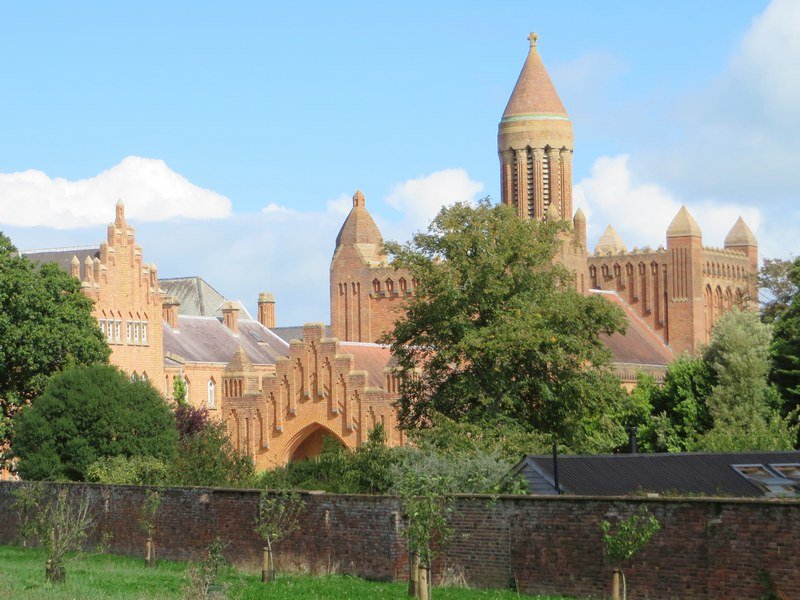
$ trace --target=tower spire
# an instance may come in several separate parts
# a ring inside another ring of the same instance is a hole
[[[502,202],[516,207],[518,216],[545,221],[552,205],[562,221],[572,219],[572,197],[571,166],[573,147],[572,125],[567,112],[553,85],[538,51],[538,36],[532,32],[528,37],[530,48],[520,74],[501,119],[498,130],[498,149],[501,165],[501,192]]]

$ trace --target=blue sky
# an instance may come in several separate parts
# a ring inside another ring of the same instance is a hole
[[[324,3],[306,2],[301,10],[287,3],[5,3],[0,6],[0,56],[4,56],[0,108],[0,227],[22,248],[97,243],[119,197],[124,200],[148,261],[157,263],[161,276],[203,275],[223,293],[253,306],[260,289],[276,293],[279,325],[328,319],[327,270],[336,233],[355,189],[361,188],[386,237],[406,238],[444,203],[499,195],[496,126],[525,57],[528,31],[538,31],[540,51],[575,125],[575,201],[589,212],[590,245],[610,221],[629,245],[658,245],[675,208],[684,201],[700,222],[707,243],[718,245],[739,213],[758,232],[765,255],[783,256],[800,251],[797,138],[800,133],[800,4],[789,0],[724,2],[554,2]]]

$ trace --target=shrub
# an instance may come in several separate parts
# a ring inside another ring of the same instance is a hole
[[[53,479],[86,480],[90,465],[99,459],[117,456],[148,456],[169,462],[175,454],[177,434],[171,412],[163,397],[146,381],[133,382],[119,369],[106,365],[93,365],[86,367],[73,367],[53,376],[43,394],[27,409],[21,412],[17,419],[13,441],[14,452],[19,459],[19,472],[24,479],[32,480]]]

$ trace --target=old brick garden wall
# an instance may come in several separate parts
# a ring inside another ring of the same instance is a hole
[[[800,569],[795,566],[800,550],[800,503],[791,500],[769,501],[659,498],[625,499],[560,497],[460,497],[453,523],[455,534],[435,570],[448,566],[462,569],[471,585],[490,587],[518,586],[521,591],[603,598],[609,594],[610,572],[604,564],[598,522],[629,515],[644,503],[659,518],[663,527],[640,557],[626,568],[631,597],[657,599],[760,599],[765,593],[758,574],[763,573],[787,599],[798,597]],[[301,560],[310,567],[329,568],[374,579],[402,579],[406,572],[402,508],[397,498],[349,495],[307,494],[300,529],[278,546],[279,554]],[[198,559],[215,536],[230,544],[225,552],[234,563],[257,562],[262,544],[252,530],[258,503],[257,491],[192,488],[163,489],[156,542],[161,558]],[[86,493],[94,500],[100,517],[99,530],[111,532],[113,552],[143,556],[144,537],[136,523],[146,489],[132,486],[71,485],[72,493]],[[15,543],[17,536],[17,520],[11,508],[14,483],[4,482],[0,484],[0,543]]]

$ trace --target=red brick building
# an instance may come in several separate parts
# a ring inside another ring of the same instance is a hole
[[[159,280],[155,265],[146,263],[119,201],[106,241],[98,247],[27,252],[31,259],[60,264],[82,282],[82,290],[95,301],[94,313],[112,348],[112,361],[134,377],[147,378],[169,398],[178,376],[187,383],[189,401],[226,421],[235,445],[251,455],[260,469],[317,454],[324,435],[332,435],[348,448],[358,447],[376,423],[384,423],[391,444],[403,443],[392,404],[399,390],[388,349],[376,343],[400,315],[415,286],[408,274],[394,269],[382,252],[382,235],[368,211],[363,193],[356,192],[351,210],[338,234],[330,267],[330,331],[322,324],[311,323],[302,328],[275,328],[275,302],[271,294],[260,294],[256,319],[240,303],[230,301],[199,277]],[[675,353],[692,352],[708,340],[711,328],[722,313],[736,306],[756,308],[757,239],[741,219],[734,224],[722,249],[704,247],[700,228],[684,206],[666,231],[666,246],[628,250],[610,225],[591,254],[587,248],[585,216],[572,208],[573,126],[538,54],[535,35],[531,34],[529,53],[499,125],[498,147],[501,169],[502,202],[515,207],[520,218],[570,223],[557,259],[575,273],[576,288],[582,293],[601,294],[622,308],[628,320],[627,334],[604,337],[624,385],[633,386],[638,372],[649,372],[659,379]]]

